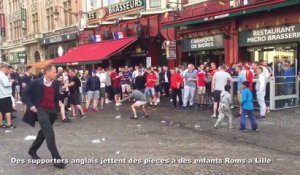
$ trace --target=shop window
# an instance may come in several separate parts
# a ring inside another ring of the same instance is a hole
[[[150,2],[150,8],[154,8],[161,7],[161,0],[152,0],[148,1]]]

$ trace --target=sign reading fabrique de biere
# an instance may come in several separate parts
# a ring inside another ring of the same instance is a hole
[[[279,43],[286,42],[299,41],[300,39],[300,24],[295,24],[297,25],[284,26],[276,27],[265,29],[261,29],[243,32],[239,32],[239,45],[242,46],[260,45],[263,44]]]
[[[183,40],[183,51],[187,52],[188,51],[206,50],[215,49],[219,49],[224,47],[224,44],[223,35],[213,35],[215,36],[210,36],[199,38],[195,38],[187,39]]]

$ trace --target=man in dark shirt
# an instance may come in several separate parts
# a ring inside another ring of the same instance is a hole
[[[138,74],[135,78],[135,88],[143,93],[144,93],[145,89],[146,79],[144,75],[143,77],[142,71],[140,68],[138,71]]]
[[[79,93],[80,93],[79,89],[81,85],[81,83],[78,77],[77,77],[74,69],[70,69],[69,71],[69,75],[70,77],[68,86],[69,88],[70,93],[69,100],[72,110],[72,117],[75,117],[76,113],[76,108],[80,111],[81,115],[81,119],[84,119],[86,117],[82,107],[80,103],[80,97]]]

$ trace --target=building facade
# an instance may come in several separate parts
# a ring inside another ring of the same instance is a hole
[[[1,59],[9,62],[17,67],[21,67],[24,65],[29,64],[43,60],[55,58],[64,53],[70,48],[78,45],[78,32],[80,29],[81,17],[83,16],[79,12],[83,11],[83,5],[85,1],[73,0],[0,0],[0,14],[4,16],[1,20],[1,27],[4,26],[4,31],[1,35],[1,43],[0,47],[1,53]]]
[[[167,21],[173,17],[167,18],[164,16],[168,11],[172,12],[174,9],[179,7],[180,1],[174,0],[170,1],[164,0],[132,0],[114,1],[100,0],[96,1],[90,0],[86,0],[86,6],[87,12],[85,29],[80,32],[80,44],[85,44],[97,42],[101,42],[111,40],[116,40],[128,37],[138,37],[137,41],[125,49],[119,54],[113,56],[104,63],[104,66],[117,67],[127,65],[139,65],[141,64],[145,66],[168,65],[174,65],[176,61],[176,52],[172,50],[173,55],[166,54],[166,50],[164,46],[171,41],[175,41],[175,36],[174,29],[162,29],[162,23]]]

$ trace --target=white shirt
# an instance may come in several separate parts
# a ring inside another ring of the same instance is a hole
[[[105,73],[97,73],[96,76],[99,77],[100,81],[100,88],[105,88],[106,81],[107,79]]]
[[[257,80],[256,85],[255,87],[257,92],[265,92],[266,88],[266,78],[264,73],[261,73],[258,77],[258,82]]]
[[[42,81],[44,81],[44,85],[48,87],[50,87],[52,85],[53,81],[47,81],[45,77],[44,76],[44,80]]]
[[[12,84],[7,75],[5,74],[3,73],[5,72],[0,71],[0,99],[5,98],[12,96],[12,87],[11,89]]]
[[[230,74],[227,72],[223,71],[219,71],[215,73],[213,77],[213,80],[215,80],[215,83],[214,90],[224,91],[225,89],[224,90],[225,85],[227,85],[228,80],[232,79]]]
[[[169,82],[167,74],[167,73],[166,71],[164,75],[165,81],[165,83],[168,83]]]

